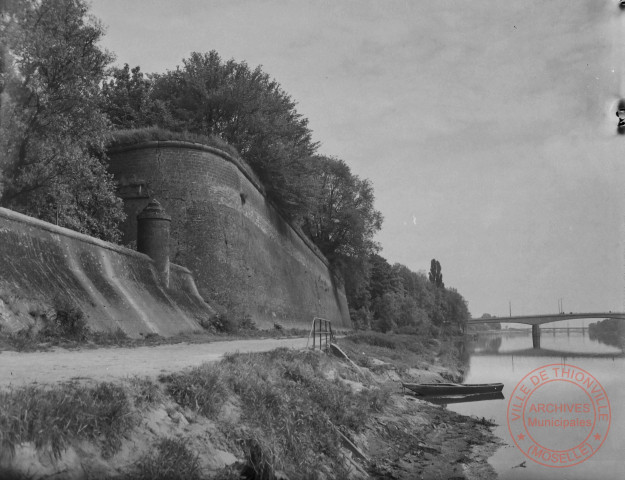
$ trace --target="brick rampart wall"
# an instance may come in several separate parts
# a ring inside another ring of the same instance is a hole
[[[259,326],[266,327],[278,323],[284,326],[309,327],[314,315],[329,319],[338,327],[351,328],[344,289],[331,272],[326,259],[304,235],[292,228],[266,199],[262,187],[247,165],[219,150],[196,144],[169,141],[165,142],[151,142],[109,151],[110,169],[119,183],[128,219],[123,227],[124,241],[130,243],[136,240],[136,216],[147,204],[151,197],[155,197],[172,217],[170,259],[192,271],[200,293],[207,301],[248,313]]]

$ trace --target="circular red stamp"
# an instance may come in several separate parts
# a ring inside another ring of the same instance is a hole
[[[610,427],[611,411],[608,397],[603,387],[590,373],[576,366],[564,364],[549,364],[536,369],[527,374],[516,386],[509,399],[507,411],[507,420],[509,431],[515,444],[530,460],[545,466],[557,468],[569,467],[583,462],[594,455],[605,441]]]

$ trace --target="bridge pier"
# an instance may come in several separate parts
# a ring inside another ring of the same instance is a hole
[[[532,325],[532,336],[533,348],[538,349],[540,348],[540,326],[538,325]]]

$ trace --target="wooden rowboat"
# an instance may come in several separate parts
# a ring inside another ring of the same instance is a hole
[[[407,389],[418,395],[434,395],[438,396],[445,395],[458,395],[482,393],[486,393],[501,392],[504,386],[502,383],[482,384],[455,384],[449,383],[427,384],[402,383],[402,386]]]

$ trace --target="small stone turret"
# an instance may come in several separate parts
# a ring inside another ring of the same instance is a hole
[[[171,218],[157,200],[152,199],[145,209],[137,215],[137,250],[147,255],[153,259],[156,267],[164,286],[169,287],[169,275],[170,271],[169,260],[169,242]]]

